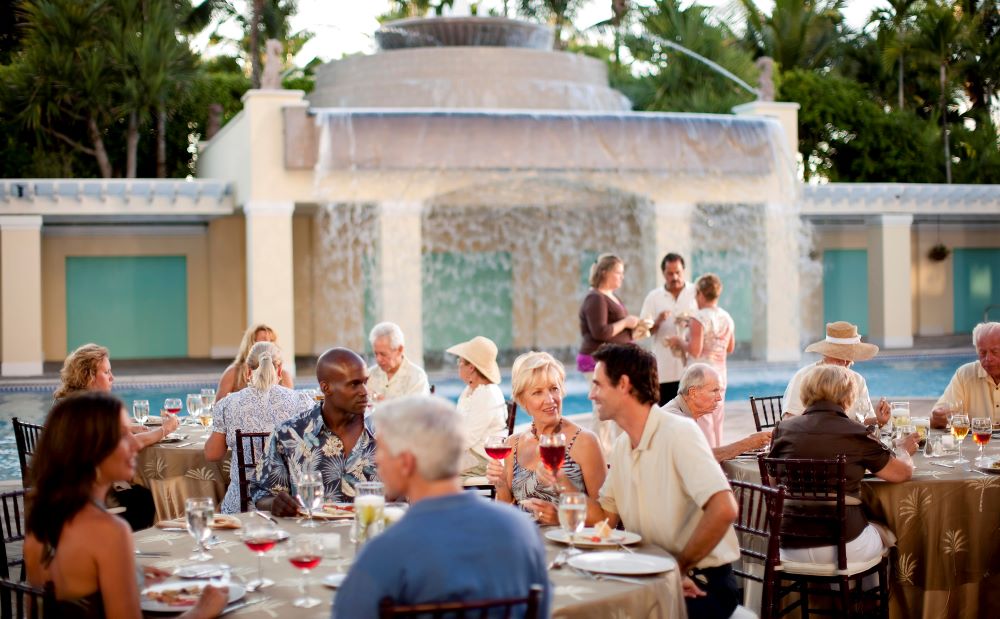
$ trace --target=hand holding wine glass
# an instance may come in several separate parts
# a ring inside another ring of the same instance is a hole
[[[562,466],[566,456],[566,442],[565,435],[561,433],[555,433],[557,434],[543,435],[539,437],[539,451],[541,460],[549,473],[552,477],[552,483],[548,485],[555,485],[555,480]]]

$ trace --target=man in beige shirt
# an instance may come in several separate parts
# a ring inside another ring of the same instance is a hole
[[[973,341],[980,360],[959,366],[932,412],[931,426],[935,428],[946,428],[948,412],[962,412],[971,417],[991,417],[994,424],[1000,423],[1000,322],[985,322],[977,325],[973,332]]]
[[[430,395],[430,389],[425,371],[409,360],[404,353],[404,336],[399,326],[390,322],[376,324],[370,333],[369,338],[377,363],[369,369],[368,389],[376,403],[385,400],[389,400],[409,395]]]
[[[684,578],[684,593],[689,617],[728,618],[738,605],[737,587],[731,564],[741,556],[733,525],[739,511],[729,485],[714,457],[702,432],[693,420],[670,414],[656,406],[659,393],[655,356],[633,344],[604,346],[593,355],[597,363],[589,396],[600,419],[614,421],[624,430],[613,446],[610,471],[600,492],[598,505],[587,506],[594,511],[601,510],[612,527],[621,519],[627,529],[639,533],[644,539],[665,549],[676,558]]]

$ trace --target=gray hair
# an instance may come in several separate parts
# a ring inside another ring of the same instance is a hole
[[[982,340],[995,334],[1000,333],[1000,322],[984,322],[976,325],[972,334],[974,344],[977,348]]]
[[[720,378],[718,372],[708,364],[702,363],[695,363],[688,367],[681,377],[678,389],[678,393],[686,396],[690,388],[699,387],[705,384],[710,377]]]
[[[398,349],[404,345],[404,336],[402,330],[397,324],[390,322],[382,322],[375,325],[372,329],[369,335],[369,341],[373,346],[377,339],[388,336],[389,340],[390,348],[394,350]]]
[[[407,451],[414,455],[418,475],[428,481],[435,481],[457,476],[460,469],[460,460],[463,449],[463,437],[460,427],[460,420],[454,404],[444,398],[433,396],[408,396],[380,404],[374,410],[374,420],[380,449],[385,449],[393,456]]]

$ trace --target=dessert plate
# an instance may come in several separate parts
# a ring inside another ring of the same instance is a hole
[[[641,541],[641,536],[635,532],[613,530],[609,538],[602,539],[598,536],[593,528],[587,527],[574,535],[573,542],[576,547],[585,548],[614,548],[620,545],[632,545]],[[551,541],[562,544],[569,544],[569,534],[564,530],[557,528],[545,532],[545,538]]]

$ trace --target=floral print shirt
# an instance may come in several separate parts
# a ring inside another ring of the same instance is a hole
[[[327,427],[323,418],[321,404],[317,404],[313,409],[276,427],[269,440],[257,471],[257,483],[251,488],[254,502],[284,492],[296,497],[294,480],[306,469],[321,474],[324,484],[324,494],[327,501],[342,502],[353,502],[356,483],[364,481],[378,481],[375,460],[375,430],[370,416],[365,418],[363,430],[350,453],[344,453],[343,441]]]

